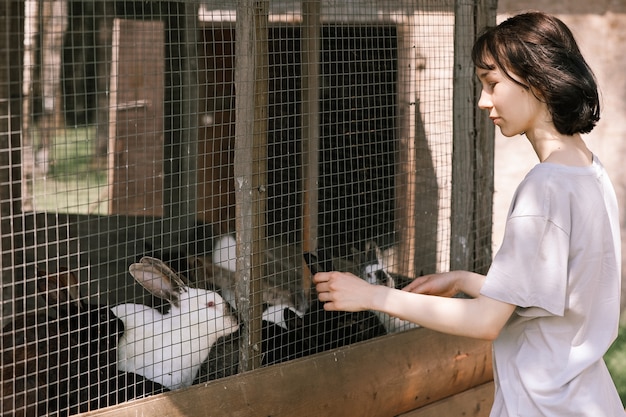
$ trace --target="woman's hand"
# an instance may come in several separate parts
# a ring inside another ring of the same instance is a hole
[[[385,289],[386,287],[372,285],[351,273],[332,271],[334,272],[321,272],[314,275],[313,281],[316,285],[319,300],[324,303],[324,309],[331,311],[349,311],[354,312],[372,309],[372,299],[380,289]]]
[[[415,279],[412,283],[403,288],[404,291],[420,294],[433,295],[445,297],[451,297],[462,292],[474,298],[478,297],[486,276],[471,272],[458,270],[459,271],[451,271],[443,273],[426,275]]]
[[[417,278],[404,288],[403,291],[411,292],[420,294],[433,295],[447,297],[451,297],[460,292],[458,285],[458,275],[453,271],[451,272],[425,275]]]

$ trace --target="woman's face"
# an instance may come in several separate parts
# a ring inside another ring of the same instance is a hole
[[[541,123],[545,123],[549,118],[546,105],[538,100],[530,89],[516,83],[504,74],[496,65],[494,70],[477,68],[476,73],[482,84],[482,90],[478,105],[480,109],[488,110],[490,118],[496,126],[499,126],[503,135],[509,137],[533,131]],[[521,79],[515,79],[524,85]]]

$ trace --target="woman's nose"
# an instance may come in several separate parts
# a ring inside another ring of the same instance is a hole
[[[483,90],[481,90],[481,94],[478,102],[478,106],[479,108],[484,110],[489,109],[493,106],[490,94],[487,93]]]

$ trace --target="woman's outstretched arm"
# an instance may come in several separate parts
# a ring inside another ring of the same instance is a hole
[[[400,290],[378,285],[372,285],[351,273],[335,272],[317,273],[313,279],[316,284],[319,300],[323,302],[326,310],[350,311],[377,310],[433,330],[455,335],[490,340],[495,339],[515,309],[515,306],[486,297],[479,294],[484,277],[469,272],[457,271],[430,278],[408,286],[411,290]],[[445,296],[462,291],[476,298],[449,298]],[[415,293],[421,289],[437,295]]]

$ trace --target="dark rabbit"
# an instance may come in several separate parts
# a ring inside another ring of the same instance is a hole
[[[384,335],[387,333],[383,325],[373,312],[369,311],[353,312],[329,311],[324,310],[323,305],[316,297],[303,317],[303,337],[308,346],[308,355],[321,352]],[[334,269],[331,258],[322,251],[318,251],[319,257],[311,253],[305,253],[304,258],[312,273],[330,271]]]
[[[283,362],[304,356],[308,350],[302,338],[302,314],[298,312],[292,307],[285,305],[270,306],[266,305],[263,312],[262,329],[262,356],[261,361],[262,367]],[[245,330],[243,324],[238,331],[227,336],[219,338],[211,348],[208,359],[202,365],[193,384],[203,383],[209,381],[236,374],[238,370],[239,358],[239,339],[241,332]]]
[[[353,312],[331,311],[324,310],[323,303],[316,299],[312,302],[310,307],[303,317],[303,337],[308,347],[307,354],[313,354],[341,347],[387,334],[386,329],[376,315],[370,311]]]
[[[295,308],[285,304],[278,305],[266,305],[263,312],[262,329],[262,365],[270,365],[283,362],[304,356],[308,350],[308,346],[302,336],[303,324],[303,313],[299,312]]]
[[[74,414],[116,404],[127,400],[165,391],[164,387],[133,374],[118,371],[116,367],[116,344],[124,330],[123,324],[108,307],[87,304],[79,299],[78,282],[74,274],[67,271],[49,275],[40,270],[37,287],[46,300],[49,308],[46,312],[34,312],[19,316],[3,328],[1,345],[2,359],[2,416],[37,416],[55,413]]]

